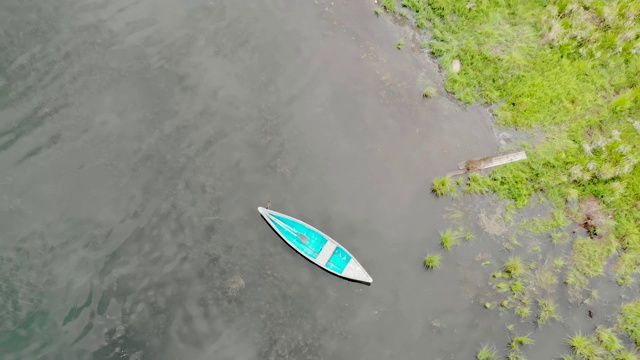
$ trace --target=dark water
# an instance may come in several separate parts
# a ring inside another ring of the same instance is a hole
[[[484,109],[462,108],[441,94],[427,101],[419,96],[424,85],[441,83],[437,68],[411,38],[402,52],[394,48],[404,30],[372,13],[373,5],[366,1],[259,1],[93,0],[26,1],[6,0],[0,4],[0,342],[1,359],[443,359],[471,357],[490,333],[500,342],[505,334],[494,313],[480,311],[474,300],[486,276],[467,271],[463,257],[478,249],[461,250],[459,262],[452,256],[437,273],[426,273],[419,264],[427,251],[436,249],[446,201],[429,196],[429,183],[465,159],[494,153],[497,144]],[[339,280],[308,263],[274,235],[255,210],[271,199],[273,209],[304,219],[334,237],[355,255],[375,280],[370,287]]]

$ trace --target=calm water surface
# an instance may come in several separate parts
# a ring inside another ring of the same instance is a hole
[[[440,84],[438,69],[410,37],[403,52],[394,47],[404,30],[384,18],[375,18],[369,1],[262,1],[92,0],[29,1],[5,0],[0,5],[0,353],[1,359],[431,359],[469,358],[491,332],[499,342],[506,336],[494,313],[480,311],[474,300],[486,275],[466,271],[465,258],[473,259],[479,248],[467,247],[436,273],[426,273],[419,264],[427,251],[436,249],[446,201],[429,196],[429,182],[468,158],[489,155],[497,149],[486,111],[473,107],[465,110],[443,95],[427,101],[419,96],[425,84]],[[375,279],[370,287],[344,281],[325,273],[296,254],[268,228],[256,210],[271,199],[273,209],[298,217],[325,231],[348,248]]]

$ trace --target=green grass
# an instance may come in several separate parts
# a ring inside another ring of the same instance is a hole
[[[404,47],[405,43],[404,38],[403,40],[402,38],[398,40],[396,44],[396,48],[399,50],[400,50]]]
[[[382,7],[387,11],[395,13],[397,9],[397,6],[395,0],[383,0],[382,3]]]
[[[518,278],[522,276],[525,272],[525,266],[521,258],[517,256],[513,257],[510,257],[507,261],[502,268],[503,272],[510,278]]]
[[[409,15],[407,11],[408,10],[402,9],[397,13],[400,13],[398,14],[406,19],[410,18],[409,17]]]
[[[428,42],[425,40],[423,40],[420,45],[420,49],[426,49],[428,45]]]
[[[452,194],[452,195],[456,193],[456,188],[454,183],[451,177],[444,176],[446,177],[441,177],[434,179],[432,186],[432,193],[438,196],[443,196],[447,194]]]
[[[377,8],[373,10],[375,11],[374,12],[376,16],[380,16],[383,12],[384,14],[384,10],[381,8]]]
[[[425,257],[425,258],[423,262],[424,267],[428,269],[434,269],[440,267],[442,258],[442,254],[430,254]]]
[[[628,335],[635,342],[636,346],[640,347],[640,300],[622,305],[620,310],[620,314],[618,318],[618,327]]]
[[[497,351],[496,353],[495,347],[484,344],[478,352],[476,356],[476,360],[495,360],[497,356]]]
[[[432,97],[436,94],[437,90],[434,87],[430,86],[426,86],[422,93],[423,97],[427,98],[431,98]]]
[[[464,239],[467,241],[471,241],[475,239],[475,235],[473,233],[469,232],[468,232],[464,235]]]
[[[440,232],[441,241],[441,245],[444,250],[450,250],[455,246],[459,245],[461,236],[459,231],[454,230],[450,229],[448,229],[444,232]]]
[[[488,194],[491,190],[491,180],[487,177],[481,175],[477,173],[470,173],[467,183],[467,186],[464,191],[469,194]]]

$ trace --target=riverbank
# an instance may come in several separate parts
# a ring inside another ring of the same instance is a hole
[[[539,261],[525,264],[521,257],[513,256],[493,276],[492,286],[499,292],[512,294],[500,304],[513,310],[523,318],[529,318],[531,298],[526,290],[545,281],[566,284],[565,296],[574,304],[583,303],[593,296],[597,279],[608,276],[615,278],[621,292],[636,283],[640,264],[640,207],[640,190],[638,158],[640,151],[640,42],[639,1],[626,1],[611,3],[583,1],[553,2],[547,6],[536,2],[480,3],[450,0],[406,0],[399,2],[383,0],[379,9],[405,18],[411,12],[415,28],[429,30],[432,39],[428,46],[446,74],[445,89],[462,102],[493,105],[496,124],[500,127],[510,127],[538,138],[537,142],[522,142],[514,144],[527,150],[528,160],[500,167],[486,174],[474,173],[460,181],[445,177],[435,179],[433,189],[437,194],[458,196],[462,194],[495,194],[506,202],[506,210],[502,219],[508,221],[518,212],[531,213],[531,208],[544,204],[547,210],[537,213],[535,217],[524,217],[517,228],[540,237],[547,237],[552,245],[562,242],[568,245],[569,255],[553,257],[547,270],[547,257],[539,257]],[[632,301],[620,306],[615,326],[597,328],[593,335],[570,334],[567,343],[575,355],[585,358],[636,358],[634,343],[640,345],[640,303]],[[537,299],[539,324],[553,318],[555,305],[544,299]],[[520,246],[521,232],[511,233],[513,240],[508,251]],[[570,224],[579,224],[585,232],[567,230]],[[624,352],[620,337],[629,339],[628,352]],[[509,356],[519,356],[519,345],[515,343]],[[448,243],[452,233],[444,231],[444,243]],[[538,274],[526,280],[525,273]]]

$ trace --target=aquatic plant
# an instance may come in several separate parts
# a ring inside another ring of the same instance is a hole
[[[620,310],[620,314],[617,321],[619,328],[630,336],[632,340],[637,344],[635,345],[640,347],[640,300],[622,305]]]
[[[434,269],[439,267],[441,263],[442,258],[442,254],[430,254],[425,257],[425,258],[423,263],[425,268],[430,269]]]
[[[517,256],[513,257],[510,257],[506,263],[502,267],[504,273],[511,278],[518,278],[522,276],[525,271],[525,266],[521,258]]]
[[[547,233],[553,230],[561,228],[567,226],[570,222],[568,218],[567,219],[562,210],[553,210],[548,218],[542,218],[537,217],[532,219],[523,221],[522,226],[529,231],[535,234],[540,234]]]
[[[536,321],[539,326],[546,324],[549,320],[553,320],[560,321],[561,317],[557,313],[557,307],[556,303],[551,300],[539,299],[537,302],[540,312],[538,316]]]
[[[522,281],[518,281],[520,280],[513,282],[510,287],[510,290],[515,294],[519,294],[523,292],[524,292],[525,289],[523,284]]]
[[[451,177],[446,176],[444,177],[439,177],[434,180],[432,186],[432,191],[435,195],[440,196],[447,194],[455,194],[456,190],[455,186]]]
[[[620,351],[623,347],[622,342],[611,328],[606,328],[602,326],[596,326],[596,338],[604,349],[605,350],[610,353],[616,353]]]
[[[451,229],[448,229],[444,232],[440,232],[441,240],[441,245],[443,249],[448,251],[449,250],[455,246],[459,245],[460,237],[460,233]]]
[[[515,350],[519,349],[521,345],[529,345],[533,343],[533,340],[527,335],[521,335],[523,336],[518,336],[512,337],[509,346],[510,349]]]
[[[405,42],[402,38],[398,40],[396,44],[396,47],[399,51],[400,50],[404,47]]]
[[[594,343],[592,338],[588,336],[583,335],[580,332],[568,339],[568,344],[572,349],[575,354],[580,357],[586,359],[597,359],[603,355],[603,350]]]
[[[575,360],[575,357],[573,355],[567,354],[565,354],[560,357],[560,360]]]
[[[523,354],[517,351],[511,351],[507,356],[507,360],[526,360],[526,359]]]
[[[383,0],[382,3],[382,7],[386,10],[390,12],[396,12],[396,8],[397,8],[395,0]]]
[[[563,258],[559,257],[553,260],[553,267],[556,272],[558,272],[562,270],[563,267],[564,269],[565,262]]]
[[[474,239],[475,239],[475,235],[473,233],[469,232],[468,232],[464,235],[464,239],[468,241],[470,241]]]
[[[521,317],[523,319],[525,319],[529,317],[531,313],[531,311],[529,307],[525,306],[521,306],[517,308],[516,307],[515,313]]]
[[[497,353],[494,346],[489,346],[488,344],[484,344],[478,352],[476,356],[476,360],[495,360]]]
[[[636,351],[632,351],[624,349],[615,354],[615,360],[637,360],[639,359],[638,354]]]
[[[609,244],[607,244],[607,240],[602,240],[587,238],[578,238],[573,241],[572,262],[576,269],[589,278],[604,274],[603,273],[605,264],[609,256],[613,254],[616,250],[615,240],[613,239],[608,240]]]
[[[436,94],[436,90],[435,88],[431,86],[426,86],[422,93],[423,97],[427,98],[431,98],[432,97]]]

